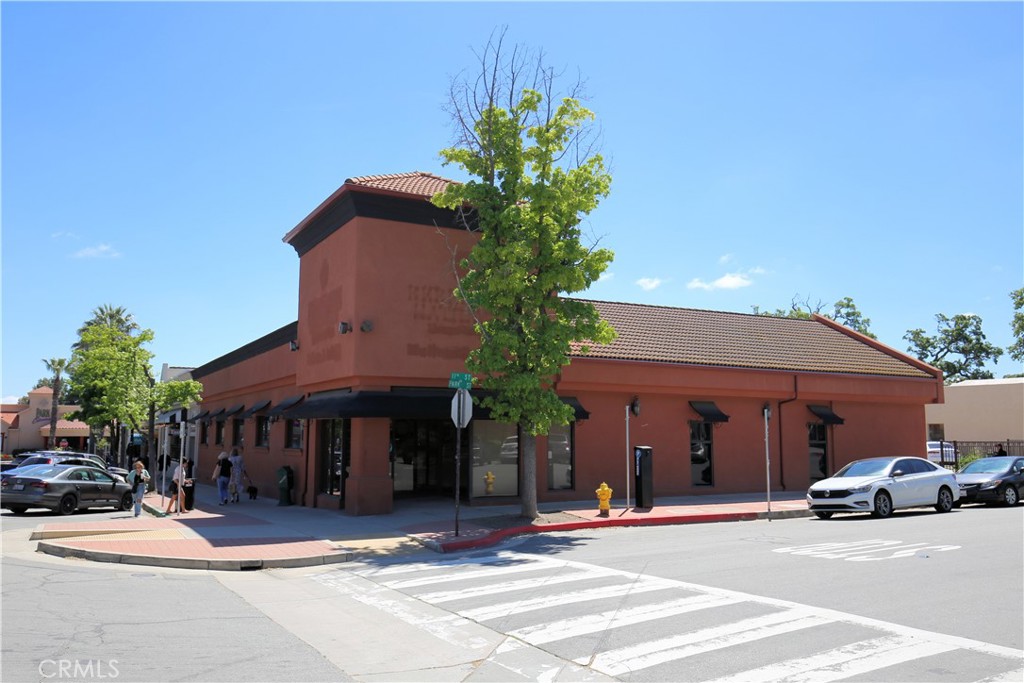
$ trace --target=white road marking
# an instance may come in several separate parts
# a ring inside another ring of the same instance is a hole
[[[756,640],[826,624],[828,620],[805,609],[795,609],[737,621],[720,626],[698,630],[600,653],[590,660],[590,667],[613,676],[619,676],[665,663]],[[577,663],[585,663],[589,658],[577,659]]]
[[[852,542],[829,542],[775,549],[772,552],[811,556],[826,559],[840,559],[848,561],[876,561],[909,557],[929,552],[941,552],[958,549],[962,546],[948,545],[930,545],[926,543],[912,543],[906,544],[900,541],[873,539],[872,540]],[[889,552],[888,556],[879,554],[883,552]]]
[[[754,680],[793,683],[800,681],[822,682],[853,675],[851,665],[870,660],[870,667],[865,672],[955,649],[949,645],[924,642],[917,638],[904,636],[890,636],[864,641],[860,641],[809,656],[804,656],[741,672],[734,675],[704,683],[747,683]]]
[[[676,588],[674,582],[657,579],[644,579],[631,584],[608,586],[503,603],[475,608],[465,609],[460,612],[463,616],[476,621],[482,621],[565,605],[595,600],[604,600],[624,596]]]
[[[498,583],[481,586],[461,588],[452,590],[421,594],[417,596],[422,600],[433,603],[442,603],[462,599],[507,593],[523,590],[533,590],[563,584],[608,577],[617,575],[616,571],[603,571],[596,567],[587,571],[581,571],[575,567],[570,573]]]
[[[595,615],[585,615],[546,623],[536,624],[508,632],[508,635],[519,638],[533,645],[538,645],[645,622],[675,616],[694,611],[739,603],[737,599],[706,595],[697,595],[660,603],[646,604],[631,608],[609,610]]]

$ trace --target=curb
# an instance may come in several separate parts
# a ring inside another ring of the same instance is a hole
[[[351,561],[356,558],[354,552],[344,552],[333,555],[320,555],[300,557],[265,559],[254,558],[221,560],[179,557],[160,557],[80,549],[46,541],[40,541],[37,546],[37,551],[57,557],[74,558],[98,562],[186,569],[225,571],[236,571],[297,568],[326,565]]]
[[[448,553],[491,546],[513,536],[548,532],[569,531],[592,528],[638,526],[657,526],[746,521],[768,519],[768,512],[738,512],[642,519],[616,519],[586,520],[578,522],[568,522],[540,525],[525,525],[496,530],[480,538],[451,541],[439,541],[416,537],[417,541],[435,552]],[[785,510],[771,513],[771,519],[800,518],[813,516],[809,510]]]

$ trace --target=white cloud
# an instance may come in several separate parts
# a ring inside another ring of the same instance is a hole
[[[699,278],[695,278],[687,284],[687,289],[701,289],[709,291],[722,289],[731,290],[749,286],[754,282],[746,275],[739,273],[729,273],[709,283],[704,281]]]
[[[7,404],[17,404],[21,396],[5,396],[0,399],[0,403]]]
[[[718,261],[719,265],[724,265],[734,260],[734,254],[728,253],[719,257]]]
[[[67,231],[59,231],[54,233],[50,235],[51,240],[73,239],[77,239],[78,237],[75,233]]]
[[[88,247],[80,250],[73,254],[73,258],[118,258],[122,255],[108,244],[102,244],[95,247]]]
[[[668,281],[658,278],[641,278],[634,283],[646,291],[652,291]]]
[[[608,281],[614,278],[614,273],[605,271],[607,272],[603,272],[596,282],[598,283]]]

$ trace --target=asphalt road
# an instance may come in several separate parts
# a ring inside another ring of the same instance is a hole
[[[862,517],[599,530],[521,537],[496,548],[448,557],[426,552],[368,563],[349,563],[322,568],[249,572],[204,572],[104,565],[40,556],[21,537],[40,521],[3,515],[2,680],[235,681],[365,680],[386,681],[780,680],[935,681],[1020,681],[1024,675],[1024,624],[1020,607],[1024,586],[1024,509],[968,507],[942,516],[931,511],[900,513],[885,521]],[[107,513],[96,512],[69,519],[95,519]]]

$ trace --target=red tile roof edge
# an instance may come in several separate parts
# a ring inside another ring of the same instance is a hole
[[[942,371],[935,367],[870,337],[819,314],[812,314],[812,319],[842,333],[883,353],[914,366],[923,371],[933,375],[937,379],[942,379]]]

